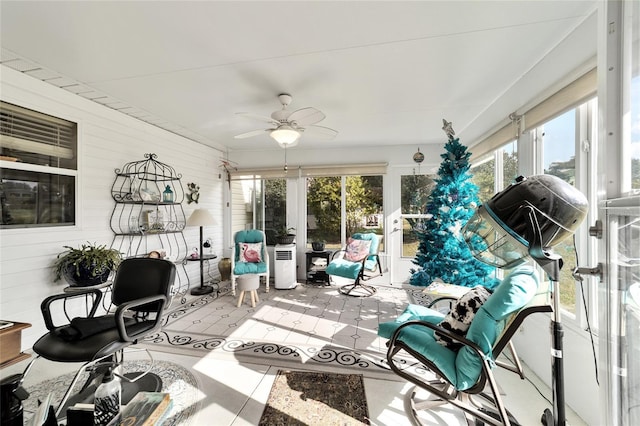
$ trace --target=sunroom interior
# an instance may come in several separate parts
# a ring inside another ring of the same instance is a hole
[[[640,371],[631,362],[640,345],[638,329],[639,296],[638,231],[640,176],[640,8],[636,2],[594,1],[256,2],[5,2],[0,3],[0,99],[2,103],[2,225],[0,229],[0,320],[30,325],[22,330],[19,352],[32,355],[31,346],[47,331],[39,305],[46,297],[65,291],[69,284],[54,280],[51,265],[64,247],[92,243],[119,248],[127,257],[159,251],[180,266],[170,312],[188,312],[190,320],[167,320],[171,332],[255,342],[261,320],[251,315],[286,302],[299,307],[333,291],[331,303],[344,299],[343,313],[360,299],[339,294],[340,279],[318,284],[309,281],[309,255],[315,253],[311,243],[323,243],[323,251],[339,251],[356,231],[378,234],[381,274],[366,281],[379,292],[361,299],[378,305],[374,322],[383,319],[381,306],[393,307],[383,318],[390,320],[423,289],[410,284],[418,242],[413,224],[428,219],[424,209],[438,177],[449,125],[470,154],[470,172],[482,203],[523,175],[552,174],[577,187],[589,200],[589,214],[574,236],[555,248],[564,259],[558,303],[564,326],[564,395],[572,424],[639,424]],[[168,343],[149,346],[157,359],[174,361],[196,374],[202,400],[178,424],[259,424],[279,360],[219,357],[205,352],[180,352]],[[154,237],[118,240],[113,186],[126,165],[151,158],[170,168],[182,223],[197,209],[207,209],[215,224],[182,227],[176,246]],[[508,405],[524,425],[539,420],[538,406],[553,406],[550,315],[538,314],[526,319],[513,340],[531,381],[501,378]],[[235,233],[253,228],[265,232],[271,282],[269,291],[261,284],[255,307],[241,302],[223,275],[222,260],[231,257]],[[402,379],[373,376],[365,382],[370,424],[410,424],[407,409],[395,400],[409,391]],[[294,144],[283,144],[271,133],[279,110],[299,111],[309,106],[325,117],[300,127]],[[21,116],[69,131],[69,139],[26,144],[4,118]],[[278,233],[295,233],[293,285],[278,288]],[[384,340],[343,337],[334,330],[326,343],[361,353],[385,353]],[[295,346],[300,339],[270,323],[259,329],[264,342]],[[59,375],[61,370],[46,363],[29,373],[25,387]],[[428,424],[466,424],[458,411],[446,410],[422,420]],[[197,304],[201,301],[229,317],[243,311],[242,317],[214,324]],[[21,372],[31,359],[1,365],[0,378]],[[52,181],[59,184],[45,201],[20,200],[30,192],[47,192]],[[195,295],[190,292],[205,281],[216,289],[212,294]],[[76,313],[86,308],[80,303],[69,308]],[[206,263],[188,261],[207,255]],[[377,322],[366,331],[375,336]]]

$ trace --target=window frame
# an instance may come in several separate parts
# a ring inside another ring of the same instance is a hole
[[[62,157],[44,154],[51,158],[58,158],[56,165],[44,165],[21,161],[15,161],[7,159],[0,159],[0,175],[5,176],[4,170],[33,173],[40,175],[64,176],[72,178],[73,192],[73,207],[72,220],[65,223],[52,222],[21,224],[0,224],[0,231],[4,233],[18,230],[22,231],[32,229],[57,229],[66,230],[79,226],[80,217],[79,198],[79,170],[81,123],[77,120],[72,120],[59,115],[54,115],[2,99],[1,103],[3,112],[13,112],[17,115],[23,114],[33,121],[39,120],[46,125],[56,124],[65,125],[73,129],[73,135],[69,138],[71,146],[60,151],[51,143],[52,150],[64,153],[67,148],[71,151],[66,158],[73,168],[58,166]],[[9,133],[8,145],[13,145],[12,137],[13,133]],[[0,146],[5,145],[0,142]]]

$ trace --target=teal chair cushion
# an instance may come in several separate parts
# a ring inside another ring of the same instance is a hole
[[[492,295],[483,305],[477,313],[466,335],[468,339],[477,344],[485,354],[489,354],[498,337],[502,332],[510,315],[516,312],[528,304],[536,295],[539,284],[539,280],[534,268],[529,265],[523,265],[514,269],[498,286]],[[459,389],[466,389],[472,386],[479,378],[481,371],[481,361],[475,353],[467,347],[463,347],[458,353],[456,360],[456,368],[457,374],[456,387],[460,386]]]
[[[435,365],[444,373],[447,379],[453,383],[456,379],[455,362],[456,352],[438,343],[435,338],[433,330],[420,326],[407,326],[400,332],[399,339],[413,349],[422,354],[429,354],[428,359],[433,360]],[[433,309],[427,308],[423,306],[410,304],[406,308],[398,317],[395,321],[382,323],[379,325],[378,334],[379,336],[390,339],[398,327],[408,321],[415,320],[423,321],[434,324],[438,324],[444,319],[445,315]]]
[[[343,259],[335,259],[328,265],[325,272],[329,275],[334,275],[346,278],[356,279],[362,267],[362,263],[358,262],[353,262]]]
[[[374,270],[377,265],[377,255],[379,247],[380,241],[376,233],[356,233],[351,237],[355,239],[366,240],[372,241],[369,250],[370,254],[365,261],[365,269],[370,270]]]
[[[267,269],[267,264],[263,262],[254,263],[250,262],[242,262],[239,257],[240,253],[239,243],[255,243],[262,242],[262,249],[261,258],[266,259],[265,253],[266,247],[264,239],[264,234],[258,230],[252,229],[248,230],[237,231],[234,237],[235,251],[235,263],[233,273],[236,275],[262,273],[266,273]]]
[[[465,337],[478,345],[485,354],[491,354],[492,348],[510,316],[528,304],[536,294],[539,282],[535,269],[527,264],[514,269],[501,283],[476,314]],[[459,390],[468,389],[476,383],[482,371],[482,361],[471,349],[464,347],[457,352],[452,351],[437,343],[431,329],[417,326],[409,326],[402,330],[399,336],[400,340],[432,362],[439,368],[453,386]],[[395,330],[403,323],[410,320],[422,320],[437,325],[445,316],[432,309],[410,304],[395,321],[380,324],[378,333],[381,337],[390,338]]]
[[[267,269],[267,266],[265,262],[254,263],[252,262],[236,262],[234,268],[234,274],[236,275],[251,274],[266,273]]]

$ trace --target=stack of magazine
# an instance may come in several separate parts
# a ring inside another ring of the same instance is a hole
[[[168,393],[156,392],[138,392],[130,402],[123,408],[121,412],[108,426],[160,426],[169,416],[172,406],[172,401]]]

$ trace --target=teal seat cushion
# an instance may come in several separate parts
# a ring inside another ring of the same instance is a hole
[[[465,337],[477,344],[485,354],[491,355],[492,348],[510,316],[528,304],[536,294],[539,282],[537,274],[531,265],[523,265],[513,270],[498,286],[494,292],[477,312]],[[451,351],[435,341],[432,330],[417,326],[410,326],[403,330],[399,336],[400,340],[435,364],[455,388],[462,391],[471,387],[477,382],[482,370],[482,361],[469,347],[464,347],[457,352]],[[410,320],[422,320],[437,325],[445,316],[434,310],[416,305],[409,305],[396,321],[380,324],[378,334],[383,337],[390,338],[399,325]]]
[[[252,262],[236,262],[234,268],[233,272],[235,275],[250,274],[266,273],[267,269],[267,266],[265,262],[260,262],[256,263]]]
[[[356,279],[362,267],[362,263],[358,262],[353,262],[343,259],[334,259],[327,267],[325,272],[329,275],[334,275],[346,278]]]
[[[422,354],[430,354],[426,357],[433,361],[436,366],[444,373],[447,379],[453,383],[456,378],[455,364],[456,352],[451,350],[440,344],[435,340],[434,331],[425,327],[419,326],[407,326],[400,332],[399,339],[414,350]],[[418,320],[436,324],[444,319],[445,315],[435,310],[418,305],[408,305],[402,314],[394,321],[379,324],[378,335],[390,339],[398,327],[407,321]]]
[[[393,321],[383,323],[379,324],[378,335],[385,338],[390,339],[397,328],[402,324],[408,321],[415,320],[419,320],[431,323],[436,324],[444,319],[445,315],[433,309],[418,305],[409,304],[401,314]],[[411,329],[407,326],[407,330]]]

